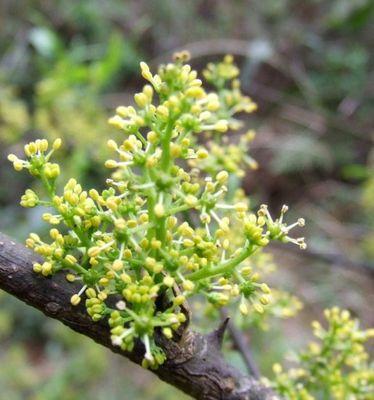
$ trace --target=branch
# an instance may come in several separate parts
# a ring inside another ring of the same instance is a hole
[[[167,340],[161,335],[156,336],[156,341],[164,350],[167,356],[167,361],[154,372],[160,379],[178,388],[196,399],[207,400],[277,400],[278,398],[271,390],[252,377],[245,375],[227,363],[224,359],[220,349],[225,323],[220,328],[208,335],[202,335],[191,330],[185,330],[177,341]],[[32,272],[32,263],[38,260],[38,256],[23,246],[12,241],[9,237],[0,233],[0,288],[8,292],[33,307],[38,309],[48,316],[60,321],[75,331],[90,337],[96,342],[126,357],[137,364],[141,363],[144,352],[143,346],[139,341],[132,352],[124,352],[118,347],[113,346],[110,339],[110,332],[107,321],[93,322],[87,314],[83,305],[75,307],[70,304],[70,296],[78,291],[75,284],[68,283],[63,273],[58,273],[52,278],[44,278]]]

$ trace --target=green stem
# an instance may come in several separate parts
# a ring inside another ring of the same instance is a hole
[[[162,137],[161,141],[162,153],[160,162],[161,170],[165,173],[169,173],[170,166],[171,162],[170,147],[171,139],[175,120],[171,117],[167,124],[164,135]],[[166,217],[162,217],[157,219],[156,233],[159,240],[164,244],[166,237]]]
[[[186,276],[186,280],[187,279],[194,281],[203,279],[231,272],[234,268],[247,258],[252,254],[253,254],[257,247],[252,245],[248,245],[250,246],[244,248],[239,254],[231,259],[224,262],[215,267],[207,267]]]
[[[166,236],[166,217],[163,217],[159,219],[159,223],[158,232],[159,232],[158,239],[163,243],[161,244],[165,244]]]
[[[79,273],[83,274],[83,275],[87,274],[87,270],[83,268],[83,267],[76,263],[77,264],[72,265],[70,268],[76,272]]]
[[[194,207],[186,204],[184,204],[173,208],[170,208],[167,212],[167,216],[175,215],[176,214],[182,211],[185,211]]]
[[[154,188],[150,187],[147,191],[147,208],[149,219],[149,224],[146,236],[148,240],[151,240],[154,235],[155,229],[157,225],[157,219],[154,212],[154,208],[156,203],[156,196]],[[151,183],[155,183],[154,175],[153,175],[152,171],[147,168],[143,168],[143,173],[144,179],[146,184]]]
[[[169,170],[171,157],[170,156],[170,148],[171,138],[173,130],[174,124],[174,119],[170,119],[166,127],[165,133],[162,138],[161,141],[162,152],[161,159],[161,167],[164,172],[168,172]]]
[[[43,171],[40,172],[40,177],[42,182],[44,186],[47,191],[50,198],[52,200],[55,194],[55,190],[53,186],[51,186]]]
[[[147,208],[150,224],[150,225],[147,231],[147,239],[150,240],[152,239],[155,229],[157,225],[157,219],[154,212],[154,208],[156,204],[155,197],[153,191],[154,190],[150,190],[148,195],[147,204]]]

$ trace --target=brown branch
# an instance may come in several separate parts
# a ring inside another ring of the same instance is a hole
[[[157,335],[156,340],[164,350],[167,356],[167,361],[154,372],[159,378],[178,388],[196,399],[207,400],[275,400],[279,398],[269,389],[252,377],[245,375],[224,361],[220,348],[225,327],[224,323],[220,328],[208,335],[202,335],[191,330],[185,330],[179,339],[174,341],[165,340],[162,335]],[[72,329],[91,338],[98,343],[138,364],[142,361],[144,349],[141,343],[137,344],[132,352],[122,352],[119,347],[114,347],[111,342],[107,321],[93,322],[85,311],[84,306],[73,307],[70,303],[70,298],[72,294],[77,292],[77,287],[73,284],[68,283],[61,272],[50,278],[44,278],[32,272],[32,262],[38,260],[37,256],[23,246],[12,241],[9,237],[0,233],[0,288],[8,292],[33,307],[38,309],[48,316],[60,321]]]

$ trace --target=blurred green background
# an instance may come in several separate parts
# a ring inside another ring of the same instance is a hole
[[[84,1],[0,0],[0,230],[24,241],[29,231],[44,232],[39,210],[19,208],[18,200],[31,180],[24,173],[16,176],[5,156],[10,152],[17,153],[27,141],[40,137],[63,137],[65,150],[60,159],[65,177],[75,176],[86,185],[102,186],[105,181],[103,163],[106,138],[118,135],[105,123],[116,105],[130,103],[132,93],[141,87],[138,71],[139,60],[144,60],[154,66],[169,60],[173,51],[185,48],[191,50],[193,67],[200,69],[209,61],[218,59],[227,53],[232,53],[242,69],[242,87],[259,105],[259,110],[246,124],[259,132],[252,147],[252,156],[260,162],[260,170],[249,173],[245,181],[245,190],[254,202],[268,202],[272,208],[278,208],[284,203],[290,204],[295,214],[307,220],[306,236],[310,249],[304,254],[296,253],[289,247],[273,248],[279,268],[273,283],[296,294],[304,303],[304,310],[293,320],[274,322],[264,334],[253,328],[250,333],[256,359],[263,374],[268,374],[270,365],[289,350],[305,343],[311,317],[319,317],[322,308],[335,304],[350,309],[367,327],[372,326],[374,238],[374,166],[372,109],[374,101],[373,49],[374,45],[374,2],[368,0],[250,1],[232,0]],[[34,400],[171,399],[184,397],[146,372],[22,304],[4,293],[0,293],[0,397],[9,400],[30,399]],[[241,361],[234,352],[227,355],[242,369]]]

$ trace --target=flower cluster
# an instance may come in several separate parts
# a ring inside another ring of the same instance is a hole
[[[256,214],[249,211],[246,201],[230,201],[227,196],[228,173],[209,153],[209,146],[198,145],[197,137],[204,133],[209,137],[223,133],[238,126],[233,117],[238,112],[251,112],[255,108],[250,99],[242,95],[237,81],[228,90],[223,84],[237,76],[237,68],[229,57],[216,67],[209,65],[205,76],[219,85],[219,92],[208,92],[203,86],[195,71],[185,63],[187,55],[183,53],[177,55],[174,63],[161,66],[155,75],[146,64],[141,62],[141,74],[148,83],[134,97],[134,106],[119,106],[109,123],[123,132],[124,138],[121,144],[109,139],[108,146],[114,155],[104,165],[113,172],[107,180],[107,188],[101,192],[94,189],[86,190],[74,179],[69,179],[60,195],[55,181],[59,173],[58,165],[50,162],[51,154],[62,145],[60,139],[54,142],[50,152],[47,140],[38,140],[25,146],[25,161],[14,155],[8,156],[16,171],[26,169],[44,184],[48,197],[44,199],[28,189],[20,202],[25,207],[44,205],[54,210],[43,214],[43,220],[53,225],[48,243],[33,233],[27,240],[27,246],[44,257],[44,263],[34,263],[34,271],[48,277],[61,270],[67,272],[66,279],[71,282],[80,282],[82,288],[70,298],[73,305],[78,305],[84,297],[87,311],[95,322],[108,316],[113,344],[131,351],[137,338],[143,342],[145,349],[143,365],[154,369],[165,360],[165,355],[157,345],[155,331],[170,339],[176,330],[187,321],[185,304],[188,298],[200,295],[217,308],[235,302],[244,316],[252,309],[261,314],[270,300],[270,289],[245,261],[273,240],[296,243],[300,248],[306,248],[303,238],[295,239],[288,234],[292,228],[305,224],[302,219],[288,226],[283,220],[287,207],[283,207],[278,218],[272,218],[266,206],[262,205]]]
[[[314,400],[322,393],[324,398],[340,400],[347,399],[365,400],[371,398],[374,388],[374,372],[368,362],[368,354],[365,350],[364,343],[374,336],[374,329],[364,331],[359,329],[358,321],[351,318],[350,313],[346,310],[341,310],[336,307],[324,311],[328,326],[324,328],[317,320],[312,323],[313,333],[317,340],[310,343],[307,350],[296,356],[297,366],[285,371],[278,363],[273,366],[275,378],[272,384],[277,391],[286,398],[291,399]]]
[[[209,84],[214,87],[217,94],[220,106],[217,112],[220,118],[227,121],[228,127],[231,133],[230,135],[223,135],[210,131],[206,138],[205,146],[209,153],[209,157],[204,161],[200,162],[198,167],[212,176],[218,171],[223,169],[239,177],[243,177],[247,168],[257,169],[258,164],[248,153],[250,144],[255,136],[254,130],[248,130],[246,134],[233,135],[234,132],[239,130],[243,124],[241,120],[235,118],[235,114],[243,112],[248,113],[256,112],[257,106],[248,96],[243,95],[240,89],[239,73],[239,69],[233,62],[233,57],[228,54],[223,61],[216,64],[210,63],[203,72],[203,74]],[[190,166],[195,167],[195,160],[190,160]]]
[[[249,304],[243,296],[238,308],[236,303],[232,303],[228,309],[231,319],[240,330],[247,331],[249,329],[258,328],[262,330],[268,330],[274,319],[288,319],[296,316],[303,306],[301,302],[297,297],[286,291],[279,289],[273,287],[269,293],[258,292],[252,296],[252,304]],[[250,258],[242,262],[241,267],[251,272],[251,276],[252,280],[261,281],[266,281],[271,280],[271,275],[277,270],[277,266],[271,253],[264,251],[254,253]],[[203,304],[198,299],[192,302],[192,310],[197,310],[200,317],[198,323],[205,326],[220,317],[219,310],[210,304]],[[257,312],[251,312],[253,307]],[[236,235],[241,235],[239,230]],[[232,240],[233,244],[236,241]],[[265,284],[264,288],[266,292]]]

